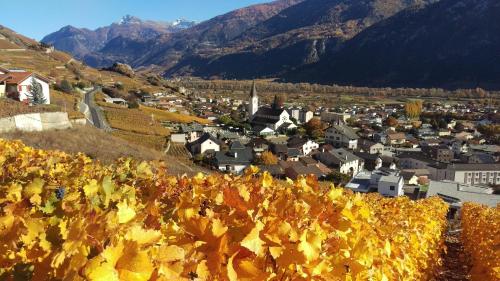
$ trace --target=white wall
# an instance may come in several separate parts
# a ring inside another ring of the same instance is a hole
[[[395,197],[404,195],[403,186],[404,186],[404,182],[402,177],[400,177],[400,179],[397,185],[395,185],[391,182],[379,181],[378,186],[378,191],[381,195]],[[391,186],[393,186],[395,190],[391,190]]]
[[[28,86],[31,86],[32,78],[33,77],[34,77],[35,81],[41,84],[44,96],[46,100],[46,104],[50,104],[50,88],[48,83],[33,76],[31,76],[17,86],[21,86],[21,90],[20,92],[18,87],[19,95],[19,100],[22,101],[28,99],[29,94],[30,96],[30,91],[28,90]]]
[[[203,154],[208,150],[220,151],[220,146],[211,140],[207,140],[201,144],[201,147],[200,154]]]
[[[220,171],[225,172],[230,172],[235,174],[239,174],[244,171],[247,167],[248,166],[242,165],[230,165],[229,170],[227,169],[226,165],[220,165],[219,168]]]
[[[350,174],[352,167],[353,175],[356,175],[359,171],[359,164],[358,160],[353,161],[347,162],[340,166],[340,172],[346,174]]]
[[[66,112],[51,112],[49,113],[36,113],[17,115],[12,117],[2,118],[0,120],[0,132],[4,133],[13,131],[17,130],[24,131],[41,131],[55,129],[67,129],[72,127],[71,123]]]
[[[181,133],[176,133],[178,134],[171,134],[171,141],[175,143],[181,143],[185,144],[186,142],[186,135]]]
[[[303,151],[304,155],[309,155],[312,151],[317,149],[319,148],[319,144],[310,140],[308,140],[303,146]]]

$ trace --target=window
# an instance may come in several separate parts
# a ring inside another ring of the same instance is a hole
[[[390,186],[390,190],[393,191],[395,191],[395,186]]]

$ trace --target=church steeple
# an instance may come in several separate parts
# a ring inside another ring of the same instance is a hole
[[[250,93],[249,108],[248,107],[249,116],[250,120],[253,116],[258,111],[259,105],[259,100],[256,88],[256,84],[255,81],[253,81],[252,86]]]
[[[257,97],[257,93],[255,80],[254,82],[253,80],[252,87],[252,88],[250,92],[250,98]]]

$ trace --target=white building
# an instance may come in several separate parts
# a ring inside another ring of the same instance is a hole
[[[321,113],[321,120],[322,122],[326,122],[338,125],[343,124],[345,124],[350,117],[351,119],[351,115],[347,113],[344,113],[330,112],[325,111]]]
[[[250,94],[249,108],[248,110],[249,114],[249,118],[251,119],[259,109],[259,100],[256,88],[255,81],[254,81],[252,85],[252,88]]]
[[[326,143],[332,144],[336,147],[343,147],[355,150],[358,146],[358,141],[359,137],[356,133],[351,127],[344,125],[334,125],[327,129],[325,135],[325,139]]]
[[[300,113],[299,120],[300,123],[307,123],[314,117],[314,113],[313,112],[306,109],[302,109]]]
[[[432,179],[439,180],[447,180],[463,184],[478,185],[500,185],[500,164],[448,164],[446,169],[437,170],[436,175],[432,177]]]
[[[311,153],[319,148],[319,144],[318,143],[308,139],[304,138],[297,137],[293,137],[289,139],[287,144],[289,148],[294,148],[299,149],[304,156],[310,155]]]
[[[327,166],[335,169],[341,173],[351,175],[355,175],[364,168],[364,162],[363,160],[347,150],[342,148],[338,149],[334,149],[329,151],[325,150],[318,153],[314,155],[315,159]]]
[[[210,151],[216,152],[220,151],[220,144],[219,140],[208,133],[205,133],[199,138],[195,141],[188,144],[188,148],[192,155],[205,154],[205,152]]]
[[[24,101],[28,100],[31,95],[31,89],[33,81],[40,84],[45,102],[45,104],[50,104],[50,88],[49,86],[50,80],[39,75],[31,72],[21,71],[7,70],[2,68],[0,71],[0,96],[6,96],[15,100]]]
[[[345,187],[357,192],[364,193],[373,192],[377,192],[384,196],[391,197],[395,197],[404,195],[404,180],[397,170],[387,169],[374,170],[373,172],[363,171],[354,176],[351,180]]]

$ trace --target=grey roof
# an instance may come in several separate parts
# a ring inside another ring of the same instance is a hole
[[[361,159],[349,151],[343,148],[338,148],[340,149],[335,149],[328,152],[329,153],[333,155],[336,158],[343,161],[346,161],[346,156],[348,162],[358,160],[360,160]]]
[[[266,171],[270,173],[273,176],[283,176],[284,174],[284,169],[278,164],[274,164],[276,165],[263,165],[259,166],[259,167],[262,172]]]
[[[500,195],[491,194],[493,189],[476,186],[466,185],[454,182],[446,181],[431,181],[427,193],[427,197],[435,196],[436,195],[441,197],[445,199],[445,200],[456,199],[455,201],[459,201],[458,205],[464,202],[473,202],[486,205],[492,207],[496,207],[496,205],[500,203]]]
[[[431,164],[435,163],[436,161],[426,156],[425,154],[417,152],[404,152],[397,155],[396,154],[396,158],[401,159],[407,158],[414,159]]]
[[[219,145],[222,143],[217,139],[217,138],[213,136],[209,133],[204,133],[201,137],[196,140],[196,141],[189,143],[189,146],[192,147],[195,145],[204,143],[205,141],[210,140]]]
[[[185,133],[192,132],[199,132],[203,131],[203,126],[197,123],[192,123],[190,124],[181,124],[181,132]]]
[[[497,164],[448,164],[448,168],[452,170],[459,171],[470,171],[468,170],[475,171],[500,171],[500,163],[495,163]]]
[[[252,149],[243,147],[243,149],[236,149],[234,150],[232,149],[228,151],[222,151],[216,152],[215,156],[215,160],[218,165],[228,165],[233,164],[248,165],[252,162],[253,158],[253,156]]]
[[[281,108],[265,107],[260,107],[256,113],[255,112],[254,116],[259,117],[265,117],[269,116],[279,119],[279,116],[286,110]]]
[[[391,175],[385,175],[380,178],[380,182],[384,182],[393,183],[397,184],[402,178],[401,176]]]
[[[242,145],[241,142],[237,141],[235,141],[231,143],[230,150],[238,150],[245,149],[245,146]]]
[[[332,127],[338,131],[340,133],[346,136],[350,139],[359,139],[359,137],[354,130],[354,129],[346,125],[333,125]]]
[[[295,136],[289,139],[287,143],[288,143],[288,147],[295,148],[302,148],[302,146],[309,141],[305,138],[303,138]]]
[[[288,148],[287,152],[287,156],[290,157],[297,157],[301,155],[301,153],[299,149],[293,148]]]
[[[282,153],[286,153],[288,152],[288,148],[287,145],[283,144],[271,144],[271,151],[276,154]]]

